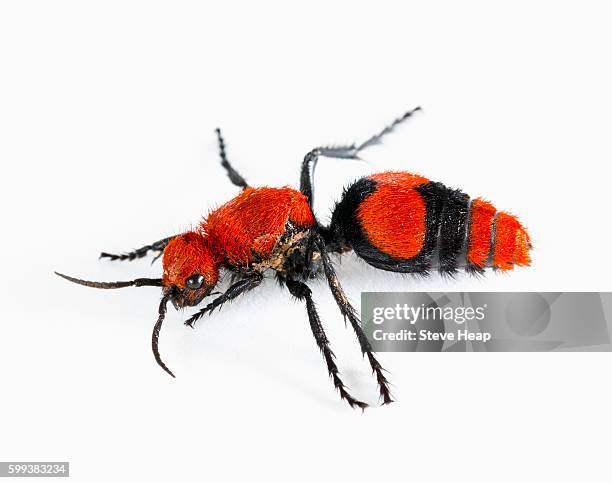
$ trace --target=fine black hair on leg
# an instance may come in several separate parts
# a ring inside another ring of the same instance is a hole
[[[149,251],[156,251],[160,253],[153,259],[152,263],[158,259],[167,245],[175,236],[171,236],[129,252],[121,254],[114,254],[103,252],[100,254],[99,258],[108,258],[113,261],[117,260],[122,261],[126,260],[131,261],[145,257]]]
[[[309,205],[312,209],[314,197],[313,187],[314,181],[314,173],[319,156],[325,156],[334,158],[359,159],[360,152],[368,147],[381,143],[383,137],[394,130],[393,129],[422,108],[416,107],[395,120],[381,131],[360,144],[355,144],[340,146],[324,146],[316,148],[307,153],[302,163],[300,179],[300,191],[307,197]]]
[[[315,169],[319,154],[319,149],[315,149],[306,154],[302,163],[300,178],[300,190],[306,197],[309,205],[312,209],[314,202],[313,182]]]
[[[218,144],[220,158],[221,160],[221,164],[225,169],[230,180],[233,184],[243,189],[249,186],[248,185],[244,178],[233,168],[227,158],[224,139],[223,139],[220,128],[216,128],[215,132],[216,132]]]
[[[251,290],[261,284],[264,278],[262,273],[258,272],[253,272],[253,273],[230,286],[225,293],[216,298],[205,307],[185,321],[185,325],[193,327],[193,324],[207,313],[212,314],[215,308],[220,307],[226,302],[230,301],[242,294]]]
[[[383,373],[384,370],[373,354],[371,345],[364,332],[361,326],[361,322],[358,317],[355,310],[348,300],[341,286],[329,257],[325,250],[324,242],[319,238],[317,241],[317,245],[320,251],[325,275],[327,279],[330,289],[343,316],[348,319],[357,337],[362,353],[367,356],[369,362],[372,370],[376,377],[379,388],[379,392],[384,404],[388,404],[393,402],[388,381]]]
[[[329,341],[327,337],[315,306],[310,288],[302,282],[290,280],[286,280],[285,283],[291,294],[298,299],[305,301],[309,320],[312,331],[317,344],[325,360],[329,374],[333,381],[335,387],[339,392],[342,399],[346,400],[351,407],[357,406],[363,410],[368,405],[356,399],[348,393],[344,384],[340,378],[338,369],[335,360],[335,356],[329,346]]]

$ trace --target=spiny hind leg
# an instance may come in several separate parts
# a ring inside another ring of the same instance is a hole
[[[368,147],[379,144],[386,135],[393,131],[396,127],[422,108],[416,107],[395,120],[379,132],[360,144],[354,143],[350,145],[330,146],[317,147],[306,154],[302,164],[300,180],[300,190],[306,196],[312,209],[314,196],[313,188],[314,180],[314,174],[319,155],[336,158],[355,159],[359,159],[360,152]]]
[[[329,345],[329,341],[327,337],[315,306],[310,288],[302,282],[290,280],[286,280],[285,283],[291,294],[299,300],[305,301],[308,316],[312,332],[317,345],[321,352],[327,365],[328,372],[333,381],[334,386],[339,392],[342,399],[346,400],[351,407],[358,407],[362,409],[366,408],[367,404],[355,399],[347,390],[343,382],[340,378],[338,368],[335,362],[335,357]]]
[[[358,317],[356,311],[349,302],[341,286],[329,257],[325,250],[325,245],[322,239],[317,239],[317,246],[321,254],[321,259],[324,271],[329,287],[338,306],[345,319],[348,319],[357,337],[362,353],[367,356],[371,368],[377,380],[380,395],[382,399],[382,404],[388,404],[393,402],[389,386],[389,382],[383,373],[384,369],[373,354],[372,347],[361,326],[361,322]]]

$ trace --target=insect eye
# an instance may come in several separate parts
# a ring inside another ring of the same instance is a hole
[[[202,287],[204,283],[204,276],[200,274],[194,274],[186,279],[186,286],[190,289],[198,289]]]

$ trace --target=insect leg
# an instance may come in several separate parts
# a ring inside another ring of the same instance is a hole
[[[264,278],[260,272],[254,272],[247,277],[235,283],[228,288],[226,292],[216,298],[206,306],[185,321],[185,325],[193,327],[193,324],[207,313],[212,314],[213,310],[218,307],[220,308],[224,303],[232,300],[242,294],[251,290],[261,284]]]
[[[343,382],[340,378],[334,355],[329,346],[329,341],[326,335],[315,306],[310,288],[305,284],[301,282],[290,280],[286,280],[286,285],[292,295],[298,299],[305,301],[310,325],[318,347],[322,353],[326,363],[329,374],[333,381],[335,388],[339,391],[341,398],[346,400],[351,407],[357,407],[364,409],[368,405],[356,399],[348,393]]]
[[[230,180],[233,184],[242,188],[243,189],[247,187],[248,185],[244,178],[232,167],[226,156],[225,143],[221,133],[220,127],[215,130],[217,136],[220,159],[221,159],[221,164],[225,169]]]
[[[129,252],[121,254],[112,254],[104,252],[101,253],[99,258],[108,258],[113,261],[118,260],[122,261],[126,260],[131,261],[145,257],[149,251],[155,251],[159,254],[153,259],[152,263],[156,261],[160,257],[170,240],[172,240],[175,236],[171,236],[150,244]]]
[[[383,368],[373,354],[371,345],[364,332],[361,326],[361,322],[356,313],[356,311],[349,302],[341,286],[329,257],[325,250],[325,246],[321,239],[316,239],[317,246],[320,251],[325,275],[327,279],[330,289],[343,316],[348,319],[357,337],[362,353],[367,356],[371,368],[376,377],[379,388],[380,395],[384,405],[393,402],[390,391],[388,381],[383,373]]]
[[[354,144],[348,145],[319,147],[314,149],[307,153],[302,163],[300,181],[300,191],[306,196],[311,207],[313,206],[313,189],[314,173],[319,156],[325,156],[334,158],[359,159],[359,155],[362,150],[374,145],[379,144],[384,136],[393,131],[395,127],[403,122],[422,108],[417,107],[398,118],[379,132],[360,144]]]

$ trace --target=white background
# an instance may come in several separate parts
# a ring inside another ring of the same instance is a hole
[[[160,294],[156,288],[98,291],[72,285],[51,275],[53,270],[102,281],[160,275],[160,264],[98,262],[99,251],[125,251],[184,229],[237,192],[219,168],[213,129],[223,126],[231,159],[252,185],[297,185],[300,159],[314,145],[363,139],[406,110],[420,104],[425,110],[365,155],[367,163],[324,159],[317,170],[317,212],[324,220],[343,186],[362,174],[387,169],[408,170],[492,200],[497,207],[519,214],[534,240],[533,267],[502,275],[446,281],[434,276],[425,281],[377,271],[347,256],[338,270],[343,284],[356,305],[362,290],[471,290],[610,291],[609,167],[612,94],[610,13],[605,2],[431,2],[416,8],[405,2],[214,3],[5,1],[0,8],[0,140],[2,214],[0,358],[0,460],[70,460],[73,481],[398,481],[536,481],[609,481],[609,437],[612,432],[609,354],[379,354],[390,373],[398,403],[361,412],[349,409],[334,392],[309,329],[304,308],[272,282],[188,330],[181,323],[192,311],[170,311],[161,336],[161,353],[178,378],[172,381],[153,361],[149,342]],[[356,395],[376,404],[375,384],[322,281],[312,288],[345,379]]]

